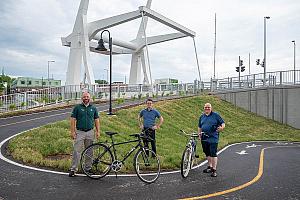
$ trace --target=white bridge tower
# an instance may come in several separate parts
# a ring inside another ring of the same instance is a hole
[[[131,84],[152,84],[151,72],[148,51],[148,45],[151,45],[189,36],[193,38],[195,37],[195,32],[177,23],[150,9],[152,0],[148,0],[146,6],[142,6],[134,11],[95,21],[91,22],[87,22],[87,15],[89,0],[81,0],[73,30],[67,37],[61,37],[62,45],[70,48],[68,67],[66,75],[66,85],[80,85],[81,79],[81,65],[84,64],[84,78],[83,82],[90,85],[95,83],[93,70],[89,61],[90,55],[90,51],[103,54],[109,54],[106,52],[101,52],[94,49],[97,47],[97,41],[100,37],[97,33],[106,29],[140,18],[142,19],[136,38],[128,41],[123,41],[113,38],[113,43],[112,54],[132,54],[129,82]],[[168,34],[149,37],[146,36],[146,31],[148,19],[149,17],[169,27],[173,28],[176,32]],[[104,42],[108,44],[108,38],[103,38]]]

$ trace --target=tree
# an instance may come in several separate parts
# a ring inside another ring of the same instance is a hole
[[[0,93],[4,93],[3,92],[5,89],[4,83],[6,82],[7,84],[7,88],[10,89],[12,83],[15,79],[16,78],[12,78],[6,75],[2,74],[0,77]],[[8,91],[7,89],[8,93],[10,93],[9,90]]]
[[[95,80],[96,83],[101,84],[107,84],[109,83],[105,80]]]

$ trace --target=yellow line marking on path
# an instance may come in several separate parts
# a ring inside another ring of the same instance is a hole
[[[260,154],[260,158],[259,165],[258,174],[250,181],[242,185],[226,190],[218,192],[205,195],[196,197],[185,198],[179,199],[182,200],[189,200],[204,199],[212,197],[214,197],[226,194],[240,190],[249,186],[258,181],[261,177],[263,173],[264,157],[264,150],[270,148],[287,147],[296,147],[294,146],[276,146],[272,147],[267,147],[262,149]],[[295,146],[298,147],[300,146]]]

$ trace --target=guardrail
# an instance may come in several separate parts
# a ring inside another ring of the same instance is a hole
[[[109,93],[110,89],[109,85],[98,85],[73,85],[49,88],[6,95],[0,96],[0,113],[9,112],[19,110],[25,110],[44,106],[69,102],[73,100],[79,100],[83,91],[89,91],[93,100],[93,101],[100,100],[109,100]],[[152,86],[139,84],[140,85],[130,85],[124,84],[112,85],[112,99],[115,100],[119,98],[128,99],[139,99],[149,97],[167,96],[176,95],[182,95],[195,94],[200,92],[204,90],[209,90],[210,84],[197,81],[193,83],[169,84],[160,84]]]
[[[203,91],[216,91],[233,90],[249,88],[269,87],[300,84],[300,70],[291,70],[287,71],[268,72],[265,86],[263,83],[264,77],[263,73],[247,75],[239,77],[231,77],[220,79],[212,79],[208,82],[200,82],[196,80],[192,83],[166,84],[158,84],[153,86],[140,84],[136,85],[120,84],[116,85],[112,84],[112,99],[115,100],[119,98],[128,99],[136,99],[144,97],[152,97],[174,95],[178,95],[197,94]],[[86,90],[90,92],[93,100],[108,100],[109,96],[109,85],[76,85],[56,87],[24,92],[0,96],[0,113],[8,112],[18,110],[25,110],[49,105],[62,103],[80,99],[82,91]]]
[[[211,81],[214,82],[214,88],[211,89],[214,90],[232,90],[246,88],[254,88],[275,86],[292,85],[300,84],[300,70],[287,70],[289,71],[284,71],[268,72],[266,75],[266,83],[264,86],[264,75],[263,73],[247,75],[239,77],[230,77]]]

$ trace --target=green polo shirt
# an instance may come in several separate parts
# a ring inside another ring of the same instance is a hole
[[[96,107],[90,104],[87,106],[86,107],[83,103],[75,106],[72,112],[71,117],[76,119],[76,128],[79,130],[89,130],[94,128],[94,120],[99,118],[99,115]]]

